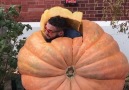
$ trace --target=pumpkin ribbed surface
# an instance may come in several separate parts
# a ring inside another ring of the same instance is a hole
[[[25,44],[21,49],[18,55],[18,67],[21,74],[22,79],[22,83],[26,90],[122,90],[125,81],[124,80],[129,70],[129,67],[127,59],[119,49],[118,45],[114,39],[109,35],[102,30],[102,28],[95,23],[84,19],[83,24],[83,37],[77,37],[73,39],[65,37],[61,37],[53,40],[52,42],[48,43],[45,41],[42,35],[41,31],[36,32],[27,38],[27,40]]]

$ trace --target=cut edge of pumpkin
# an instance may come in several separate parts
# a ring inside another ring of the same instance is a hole
[[[67,19],[71,27],[79,31],[80,26],[82,22],[82,19],[83,13],[78,11],[73,12],[73,13],[69,10],[65,8],[58,6],[56,6],[49,9],[46,9],[42,15],[41,14],[40,25],[40,30],[43,31],[44,31],[44,26],[50,18],[56,16],[60,16],[65,18],[69,18]]]

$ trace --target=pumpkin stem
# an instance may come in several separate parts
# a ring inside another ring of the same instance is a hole
[[[74,76],[75,74],[75,70],[73,66],[69,66],[66,71],[66,75],[70,78]]]

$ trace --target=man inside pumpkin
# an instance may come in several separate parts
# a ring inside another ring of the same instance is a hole
[[[71,28],[68,24],[66,18],[58,16],[53,16],[55,17],[51,17],[46,24],[45,23],[43,35],[46,41],[49,42],[50,42],[54,39],[58,37],[66,37],[73,38],[77,37],[82,36],[80,32],[76,30]]]

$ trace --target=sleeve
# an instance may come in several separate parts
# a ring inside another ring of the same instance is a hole
[[[64,37],[66,37],[73,38],[82,36],[80,32],[74,29],[65,29],[64,32]]]

